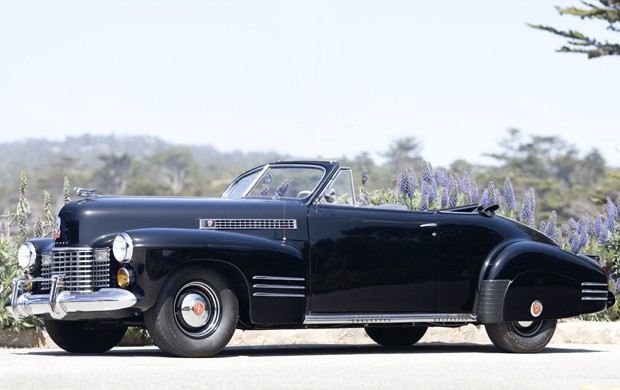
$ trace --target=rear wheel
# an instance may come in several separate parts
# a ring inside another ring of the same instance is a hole
[[[230,286],[229,282],[220,274],[212,270],[193,267],[180,270],[170,277],[161,291],[156,305],[145,313],[145,321],[147,329],[157,346],[163,351],[172,355],[186,357],[205,357],[214,355],[226,346],[232,337],[236,328],[239,312],[237,299]]]
[[[389,347],[408,347],[418,342],[425,334],[428,328],[427,326],[414,326],[412,327],[366,327],[365,330],[369,337],[378,344]]]
[[[44,322],[47,332],[52,340],[61,348],[69,352],[76,353],[102,353],[118,345],[127,330],[127,326],[100,326],[95,323],[83,321],[73,321],[45,320]]]
[[[558,320],[545,320],[543,321],[505,322],[489,324],[485,325],[486,332],[494,345],[502,351],[516,353],[533,353],[538,352],[544,348],[550,341],[553,336],[556,326]]]

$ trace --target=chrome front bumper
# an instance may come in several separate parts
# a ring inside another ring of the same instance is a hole
[[[32,315],[49,314],[52,318],[61,319],[70,313],[81,312],[90,312],[111,311],[129,308],[137,302],[137,297],[132,293],[126,290],[115,288],[103,288],[93,293],[72,293],[68,291],[63,291],[63,275],[54,275],[50,278],[17,278],[13,279],[11,302],[7,308],[15,319],[22,320]],[[25,292],[27,283],[48,282],[51,281],[50,294],[32,294]]]

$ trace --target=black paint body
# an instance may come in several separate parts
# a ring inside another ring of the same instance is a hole
[[[60,236],[55,240],[36,240],[38,247],[81,247],[110,248],[116,234],[128,232],[135,247],[131,265],[136,274],[136,282],[129,289],[140,298],[134,307],[117,312],[69,314],[65,319],[124,319],[140,322],[140,314],[153,306],[166,279],[175,271],[192,263],[220,270],[233,283],[240,302],[240,328],[301,327],[309,314],[386,313],[472,313],[479,323],[532,320],[530,305],[537,300],[544,303],[544,310],[538,319],[560,318],[604,310],[608,302],[582,300],[582,282],[607,283],[607,274],[596,262],[565,252],[546,236],[517,222],[477,212],[474,207],[439,211],[419,211],[397,210],[380,207],[357,207],[317,203],[316,198],[339,168],[336,162],[311,162],[324,168],[326,175],[313,195],[305,200],[283,199],[221,199],[138,197],[100,197],[75,201],[64,206],[60,213]],[[218,230],[200,229],[200,219],[296,219],[297,229]],[[263,296],[255,277],[264,275],[302,280],[282,281],[281,291],[303,295],[294,297]],[[111,258],[111,287],[115,287],[116,270],[121,266]],[[286,288],[302,284],[303,289]]]

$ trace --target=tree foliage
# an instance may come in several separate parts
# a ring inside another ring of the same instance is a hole
[[[594,38],[575,30],[559,30],[553,27],[539,24],[530,24],[531,27],[549,32],[563,37],[567,39],[567,44],[558,49],[559,52],[582,53],[586,54],[590,58],[594,58],[611,55],[620,55],[620,44]],[[582,1],[583,8],[575,7],[562,7],[556,6],[556,8],[561,15],[570,15],[578,17],[583,20],[590,20],[603,22],[607,25],[607,29],[614,32],[620,32],[620,0],[598,0],[598,5],[590,2]]]

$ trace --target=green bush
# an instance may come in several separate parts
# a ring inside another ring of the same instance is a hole
[[[17,245],[14,245],[11,238],[4,236],[0,238],[0,329],[6,329],[19,330],[31,328],[42,330],[43,325],[41,319],[34,317],[30,317],[25,321],[16,321],[5,307],[10,302],[12,287],[12,282],[13,278],[20,276],[22,273],[16,261],[17,257]]]

